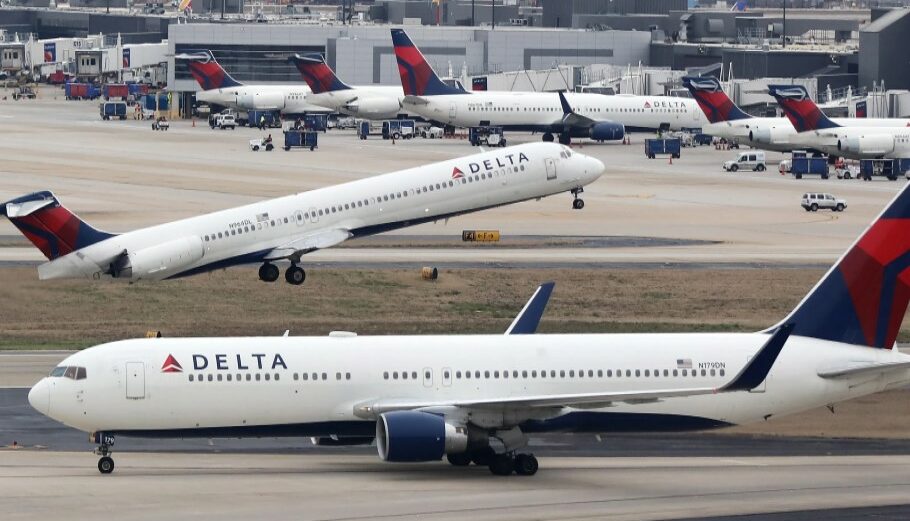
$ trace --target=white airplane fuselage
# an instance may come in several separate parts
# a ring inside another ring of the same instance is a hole
[[[788,152],[794,150],[813,149],[823,152],[845,157],[853,157],[850,153],[837,153],[837,138],[831,138],[831,132],[839,129],[798,133],[786,117],[755,117],[745,119],[726,121],[708,124],[702,127],[702,132],[712,136],[729,140],[737,139],[739,143],[761,149]],[[851,133],[866,133],[875,128],[883,129],[881,133],[908,134],[908,120],[891,118],[832,118],[831,120],[845,129],[850,129]]]
[[[32,389],[28,400],[38,411],[82,431],[159,436],[232,436],[236,435],[373,436],[376,419],[363,412],[379,401],[393,399],[426,403],[491,398],[502,399],[582,393],[721,386],[730,381],[769,338],[764,334],[717,334],[637,334],[321,337],[138,339],[104,344],[73,354],[60,365],[84,367],[86,378],[45,377]],[[910,381],[910,370],[832,379],[817,375],[829,368],[863,364],[907,362],[910,357],[895,350],[874,349],[802,337],[790,337],[763,385],[752,390],[627,403],[619,401],[583,407],[466,407],[458,413],[480,427],[506,429],[517,425],[527,432],[554,430],[609,432],[617,430],[687,430],[755,422],[905,385]]]
[[[461,127],[473,127],[485,125],[502,126],[507,129],[523,131],[562,132],[564,112],[557,93],[517,92],[495,92],[491,91],[454,95],[441,95],[404,98],[403,105],[405,109],[418,113],[427,119]],[[565,93],[566,98],[575,113],[597,121],[618,123],[625,126],[627,130],[668,128],[674,130],[703,127],[709,123],[694,99],[662,96],[606,95],[587,93]]]
[[[120,234],[90,245],[40,265],[38,269],[40,279],[84,277],[96,279],[109,276],[109,266],[126,255],[132,270],[119,278],[159,280],[202,272],[233,265],[285,258],[274,253],[286,250],[306,252],[331,246],[349,238],[378,233],[484,209],[556,194],[589,184],[600,176],[604,167],[600,161],[552,143],[531,143],[441,162],[260,202]]]
[[[287,114],[326,113],[331,111],[326,108],[309,102],[306,97],[312,94],[306,85],[241,85],[237,86],[200,91],[196,93],[197,101],[233,108],[239,110],[256,110],[279,111]]]
[[[370,86],[352,86],[347,89],[308,94],[307,101],[312,104],[321,106],[346,115],[372,120],[394,119],[402,115],[409,117],[420,116],[415,112],[410,112],[402,109],[403,89],[399,86],[368,85]]]

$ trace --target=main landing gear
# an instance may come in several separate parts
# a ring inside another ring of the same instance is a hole
[[[266,261],[259,269],[259,279],[266,282],[275,282],[280,277],[280,271],[278,267]],[[295,285],[300,285],[306,280],[306,275],[305,270],[292,263],[285,273],[285,280],[289,283]]]
[[[542,141],[547,142],[553,142],[554,138],[553,134],[549,132],[545,132],[542,137]]]
[[[572,206],[574,210],[579,210],[583,209],[585,204],[583,199],[579,198],[580,193],[584,192],[583,187],[578,187],[569,191],[573,194],[574,198]]]
[[[100,444],[93,452],[101,457],[98,462],[98,468],[100,473],[105,474],[109,474],[113,471],[115,466],[113,458],[110,456],[111,452],[111,447],[114,443],[114,436],[102,433],[95,433],[95,441]]]
[[[523,476],[531,476],[537,473],[539,467],[537,458],[531,454],[510,452],[497,454],[491,447],[487,446],[469,452],[447,455],[447,460],[454,466],[467,466],[473,463],[478,466],[487,466],[492,474],[500,476],[508,476],[514,473]]]

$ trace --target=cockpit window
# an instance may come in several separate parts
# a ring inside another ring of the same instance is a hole
[[[58,366],[52,370],[49,376],[52,377],[63,377],[78,380],[86,379],[86,367],[70,366]]]

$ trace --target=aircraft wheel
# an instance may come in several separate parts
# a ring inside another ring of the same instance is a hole
[[[287,282],[293,285],[301,285],[304,281],[306,277],[304,270],[298,266],[294,265],[288,268],[285,274],[285,278]]]
[[[499,476],[508,476],[512,474],[515,466],[513,458],[510,456],[505,454],[501,454],[495,456],[489,464],[489,469],[492,474]]]
[[[583,209],[585,204],[583,200],[581,199],[575,199],[573,202],[573,209],[578,210],[579,210]]]
[[[542,139],[545,142],[552,142],[554,141],[554,137],[552,133],[547,132],[543,134]]]
[[[98,467],[99,471],[103,474],[110,474],[114,469],[114,460],[108,456],[104,456],[99,459],[98,463]]]
[[[514,469],[517,475],[530,476],[536,474],[539,467],[537,459],[533,454],[518,454],[514,461]]]
[[[277,280],[280,275],[280,271],[276,265],[269,263],[264,263],[259,269],[259,276],[260,280],[267,282],[273,282]]]
[[[454,466],[466,466],[470,465],[471,461],[471,457],[470,453],[464,452],[466,453],[451,454],[447,454],[447,459],[450,464]]]

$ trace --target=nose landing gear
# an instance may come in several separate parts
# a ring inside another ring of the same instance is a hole
[[[576,210],[580,210],[584,208],[585,203],[584,203],[583,199],[579,198],[580,193],[584,192],[583,187],[573,188],[570,192],[574,195],[572,207]]]
[[[98,462],[98,468],[100,473],[105,474],[109,474],[113,471],[115,466],[113,458],[110,456],[111,452],[111,447],[114,443],[114,438],[112,435],[101,433],[94,433],[94,441],[99,444],[93,452],[101,457]]]

